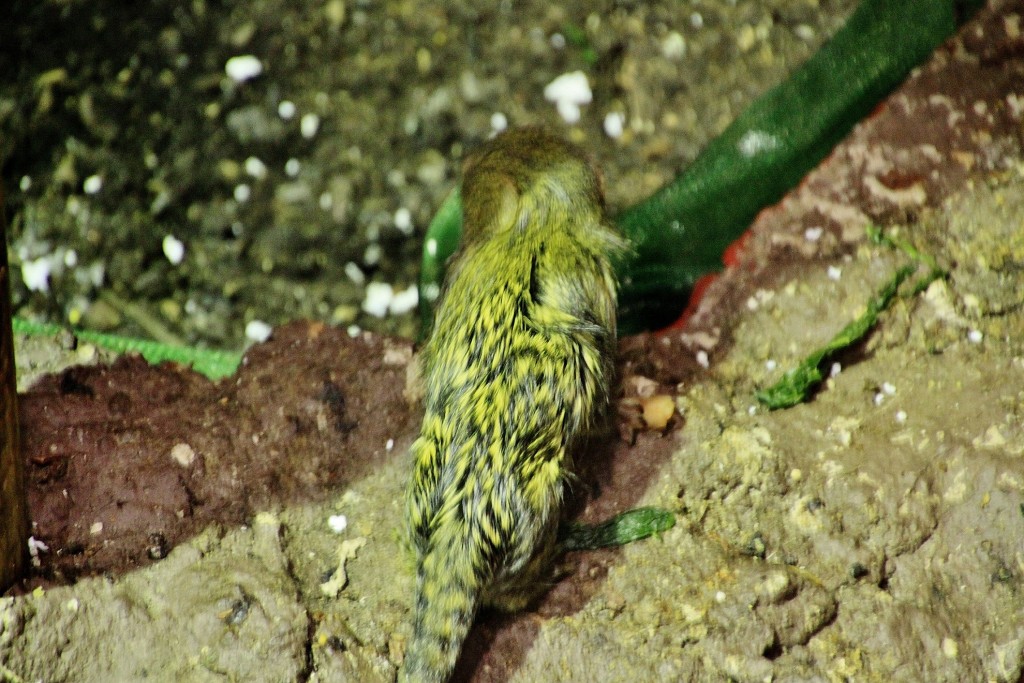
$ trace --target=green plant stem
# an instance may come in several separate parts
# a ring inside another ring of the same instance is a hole
[[[795,368],[789,371],[777,382],[767,389],[755,392],[756,399],[771,410],[791,407],[806,400],[810,393],[824,379],[820,365],[834,353],[860,340],[876,323],[879,315],[888,305],[897,292],[900,285],[912,274],[916,271],[916,265],[910,264],[900,268],[894,275],[869,302],[864,313],[849,323],[825,345],[810,354]]]
[[[84,330],[72,330],[73,335],[80,340],[117,353],[135,352],[141,354],[150,364],[156,364],[166,361],[171,361],[190,366],[196,371],[213,380],[232,375],[240,363],[242,354],[232,352],[212,350],[166,344],[154,341],[130,338]],[[64,328],[54,324],[38,323],[15,317],[13,321],[13,328],[16,333],[38,336],[51,336],[60,333]]]
[[[642,507],[623,512],[602,523],[595,525],[574,524],[567,527],[561,537],[561,546],[564,551],[587,550],[624,545],[665,531],[675,526],[675,516],[669,511],[653,507]]]

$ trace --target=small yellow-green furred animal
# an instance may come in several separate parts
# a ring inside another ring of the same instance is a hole
[[[598,421],[607,404],[616,338],[616,285],[609,258],[627,247],[606,216],[600,177],[581,150],[535,127],[506,131],[482,147],[467,164],[462,187],[463,233],[461,248],[452,261],[430,336],[420,355],[426,407],[420,437],[413,445],[414,471],[407,498],[409,533],[418,558],[414,627],[402,670],[402,681],[447,681],[480,605],[519,610],[542,591],[553,555],[565,480],[571,471],[571,451]]]

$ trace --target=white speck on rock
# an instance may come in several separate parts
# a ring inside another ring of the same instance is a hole
[[[176,265],[180,264],[183,260],[185,252],[185,246],[183,242],[179,240],[172,234],[168,234],[163,238],[162,245],[162,249],[165,256],[171,264]]]
[[[704,368],[709,368],[709,356],[705,350],[701,350],[696,353],[696,360],[699,365]]]
[[[505,130],[508,126],[508,120],[505,114],[497,112],[490,117],[490,125],[495,132],[500,132]]]
[[[394,294],[389,306],[390,313],[394,315],[400,315],[408,312],[414,309],[418,303],[418,287],[414,284],[401,291]]]
[[[283,100],[278,105],[277,109],[279,117],[285,120],[289,120],[293,118],[297,112],[296,104],[288,100]]]
[[[623,114],[619,112],[610,112],[604,117],[603,127],[605,132],[610,138],[617,139],[623,134],[624,128],[625,118]]]
[[[170,452],[171,459],[178,464],[184,467],[188,467],[192,465],[196,458],[196,454],[193,448],[188,443],[180,442],[173,446]]]
[[[90,175],[83,183],[83,190],[86,194],[93,195],[97,194],[102,189],[103,183],[102,177],[98,175]]]
[[[548,84],[544,90],[544,98],[554,103],[559,113],[566,122],[572,124],[578,122],[581,115],[580,106],[591,102],[593,96],[586,76],[581,70],[560,75]]]
[[[300,134],[306,139],[312,139],[318,132],[320,124],[320,120],[319,116],[313,113],[307,113],[300,120]]]
[[[830,265],[827,270],[827,274],[830,279],[834,281],[838,281],[841,277],[842,269],[834,265]]]
[[[347,517],[342,514],[337,515],[331,515],[328,519],[328,526],[334,533],[339,534],[345,531],[347,527]]]
[[[254,156],[249,156],[244,163],[244,168],[246,173],[256,179],[263,179],[267,174],[267,167],[260,159]]]
[[[675,60],[681,59],[686,54],[686,42],[684,37],[677,31],[671,31],[661,43],[661,50],[663,55],[666,59]]]
[[[242,55],[231,57],[225,64],[225,72],[229,78],[238,83],[247,81],[261,74],[263,70],[263,66],[260,60],[256,57],[252,55]]]
[[[812,227],[806,229],[804,233],[805,239],[810,242],[817,242],[821,237],[824,231],[822,227]]]
[[[246,338],[259,343],[265,342],[269,339],[272,332],[272,327],[264,321],[258,320],[253,320],[246,324],[245,333]]]
[[[411,213],[407,207],[399,207],[394,214],[394,225],[399,231],[406,235],[411,235],[413,231],[413,225]]]
[[[378,263],[382,254],[381,248],[379,244],[369,244],[364,253],[363,261],[368,266],[372,266]]]
[[[30,536],[28,540],[28,550],[31,557],[36,558],[42,552],[49,552],[49,547],[45,542],[38,540],[33,536]]]
[[[976,329],[971,329],[968,333],[968,340],[971,342],[976,344],[981,342],[984,336],[982,332]]]
[[[389,307],[394,297],[394,291],[392,285],[388,283],[376,282],[372,282],[367,285],[366,290],[365,298],[362,303],[362,310],[369,314],[379,318],[385,317]]]
[[[34,260],[23,261],[22,266],[22,279],[29,291],[49,292],[49,278],[52,267],[50,257],[44,256]]]
[[[350,261],[345,264],[344,269],[345,273],[354,284],[361,285],[365,283],[365,275],[356,263]]]

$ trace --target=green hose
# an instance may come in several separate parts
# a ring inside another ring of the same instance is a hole
[[[130,338],[78,329],[71,331],[80,340],[117,353],[137,352],[151,364],[171,361],[190,366],[196,371],[213,380],[232,375],[240,363],[242,354],[238,353],[172,345],[148,340]],[[14,333],[38,336],[52,336],[60,333],[63,329],[60,325],[32,322],[15,316],[12,321]]]
[[[675,179],[650,197],[624,211],[615,219],[635,250],[617,265],[621,282],[619,328],[624,333],[662,327],[679,315],[695,282],[704,275],[720,270],[723,250],[746,230],[759,210],[777,201],[826,155],[886,95],[957,28],[981,3],[961,0],[920,0],[911,3],[892,0],[864,0],[844,26],[814,55],[781,84],[758,98]],[[423,293],[439,291],[444,262],[455,249],[461,229],[461,211],[456,193],[445,202],[427,233],[437,248],[424,256],[421,295],[424,330],[429,327],[431,299]]]

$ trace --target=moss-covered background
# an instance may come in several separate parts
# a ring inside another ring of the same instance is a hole
[[[604,169],[612,209],[637,201],[667,181],[756,96],[780,80],[833,32],[856,4],[851,0],[702,1],[637,3],[291,1],[126,3],[109,0],[16,0],[0,24],[0,159],[10,221],[16,311],[23,316],[129,335],[237,349],[243,344],[245,324],[255,319],[274,325],[302,317],[411,335],[415,328],[407,290],[416,280],[421,232],[457,178],[463,153],[492,134],[496,126],[545,123],[590,150]],[[544,95],[545,86],[560,74],[583,70],[594,97],[575,126],[564,121]],[[404,296],[384,319],[361,311],[368,282],[385,283]],[[249,81],[237,82],[225,73],[229,59],[255,56],[263,71]],[[182,243],[185,257],[175,265],[163,252],[167,235]],[[604,131],[607,116],[622,115],[623,133],[614,139]],[[27,264],[34,292],[21,277]]]

